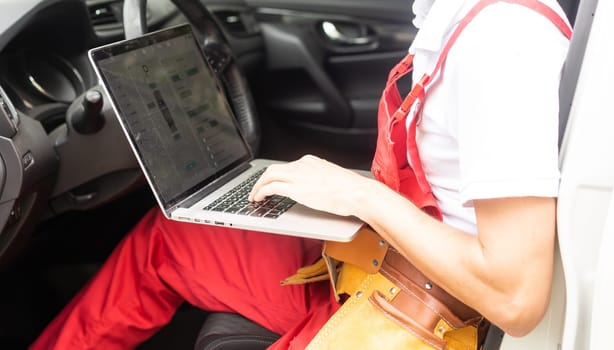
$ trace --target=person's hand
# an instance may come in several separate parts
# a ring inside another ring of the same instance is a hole
[[[345,216],[356,215],[357,211],[357,201],[367,190],[370,180],[363,176],[322,159],[311,155],[307,155],[298,160],[283,164],[276,164],[270,165],[253,187],[249,197],[250,201],[262,201],[268,196],[275,194],[288,197],[311,208]]]

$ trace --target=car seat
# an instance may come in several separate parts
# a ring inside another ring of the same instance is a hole
[[[229,313],[211,313],[207,318],[201,329],[195,344],[195,350],[261,350],[265,349],[276,341],[280,336],[249,320],[237,314]]]

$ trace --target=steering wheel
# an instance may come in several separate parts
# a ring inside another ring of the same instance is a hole
[[[171,0],[182,14],[186,17],[194,29],[202,39],[202,45],[205,56],[216,74],[221,81],[242,133],[251,149],[252,154],[257,154],[261,136],[260,125],[253,99],[245,78],[233,55],[229,44],[214,17],[199,0]],[[123,15],[123,21],[126,38],[132,38],[143,34],[147,31],[146,16],[146,0],[124,0]]]

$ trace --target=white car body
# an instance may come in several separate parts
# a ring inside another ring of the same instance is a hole
[[[544,318],[537,328],[527,336],[519,338],[504,336],[500,350],[532,349],[565,350],[589,349],[598,350],[611,348],[609,337],[610,315],[614,314],[614,247],[614,202],[612,196],[614,184],[614,137],[609,133],[614,132],[614,99],[612,86],[614,82],[614,0],[582,0],[580,4],[569,58],[562,86],[563,105],[571,107],[561,148],[560,159],[562,175],[558,205],[558,247],[550,306]],[[0,0],[0,50],[10,39],[10,33],[18,31],[30,13],[43,2],[56,0]]]

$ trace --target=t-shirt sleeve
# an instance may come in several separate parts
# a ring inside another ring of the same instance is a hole
[[[449,60],[445,69],[455,75],[454,81],[467,83],[455,88],[458,92],[453,103],[458,115],[457,124],[453,126],[457,138],[459,150],[460,191],[461,201],[466,205],[471,205],[472,200],[478,199],[526,196],[557,197],[559,181],[558,154],[559,90],[560,75],[568,47],[568,41],[552,23],[541,15],[516,5],[504,4],[485,9],[465,30],[454,46],[454,59]],[[524,23],[516,23],[520,17]]]

